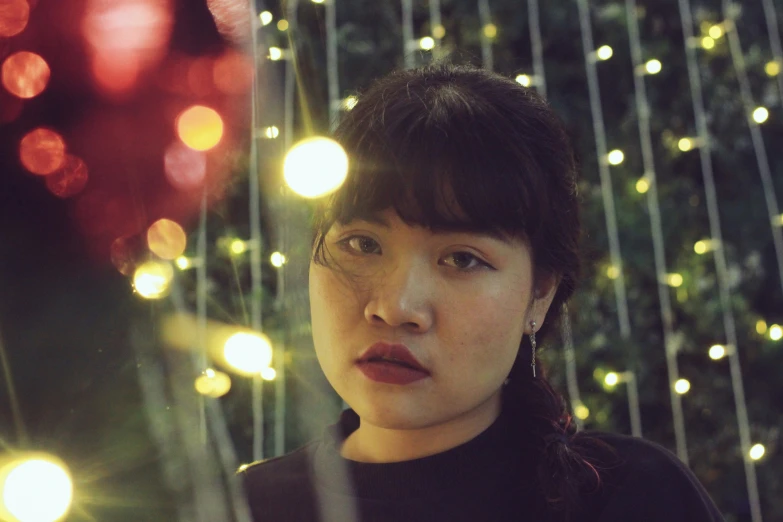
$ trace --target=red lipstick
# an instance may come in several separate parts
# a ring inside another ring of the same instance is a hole
[[[361,372],[370,379],[377,382],[402,385],[411,383],[428,377],[430,374],[404,345],[378,342],[366,350],[356,363]]]

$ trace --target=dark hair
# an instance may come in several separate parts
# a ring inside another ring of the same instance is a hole
[[[350,156],[349,174],[343,186],[326,200],[316,214],[313,243],[313,261],[325,265],[324,236],[335,221],[344,224],[382,210],[394,209],[404,222],[438,230],[469,227],[476,230],[526,239],[532,249],[534,273],[559,276],[558,290],[536,339],[543,340],[558,321],[562,308],[574,292],[580,273],[579,245],[581,234],[577,188],[577,168],[572,147],[561,121],[539,95],[512,80],[476,67],[440,63],[415,69],[397,71],[380,80],[358,98],[356,106],[344,116],[333,135]],[[514,403],[536,434],[541,447],[539,482],[549,507],[567,519],[577,507],[584,487],[597,488],[601,481],[596,470],[580,453],[584,436],[577,434],[564,402],[542,375],[533,380],[530,367],[531,347],[527,338],[523,338],[504,393],[504,402]]]

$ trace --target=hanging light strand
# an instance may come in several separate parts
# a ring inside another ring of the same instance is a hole
[[[326,0],[325,9],[326,43],[327,65],[327,73],[329,104],[329,117],[330,129],[333,130],[339,122],[340,110],[339,74],[338,63],[338,43],[336,21],[336,0]]]
[[[729,353],[731,376],[741,447],[745,468],[746,482],[752,522],[758,522],[762,520],[755,468],[752,460],[747,458],[750,448],[750,432],[739,358],[735,319],[731,306],[731,294],[728,283],[727,265],[723,248],[713,250],[720,295],[725,333],[727,343],[736,348]],[[707,117],[704,105],[700,74],[695,49],[686,45],[685,49],[689,80],[698,136],[706,142],[708,135]],[[723,244],[711,155],[708,147],[700,147],[699,150],[711,236]],[[689,0],[678,0],[682,28],[685,43],[693,39],[693,19]]]
[[[783,67],[783,51],[777,19],[777,15],[773,0],[762,0],[764,15],[768,30],[770,42],[770,46],[775,63],[780,67]],[[779,100],[779,104],[783,106],[783,74],[778,73],[776,76]]]
[[[491,14],[488,0],[478,0],[478,7],[479,19],[481,27],[481,47],[483,68],[492,71],[494,68],[494,60],[492,44],[492,37],[487,32],[487,28],[491,26]]]
[[[412,0],[401,0],[402,22],[402,30],[404,61],[404,67],[408,69],[415,67],[415,55],[411,50],[411,44],[413,41],[413,5]]]
[[[538,0],[528,0],[528,16],[529,28],[531,39],[532,55],[533,59],[534,73],[537,79],[535,83],[535,87],[541,96],[546,97],[547,93],[544,64],[539,9],[539,5]]]

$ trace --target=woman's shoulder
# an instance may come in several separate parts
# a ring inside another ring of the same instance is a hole
[[[584,436],[611,450],[612,458],[594,459],[603,481],[601,517],[597,520],[616,520],[633,512],[639,517],[634,520],[659,521],[717,522],[724,520],[704,487],[690,469],[672,452],[659,444],[642,438],[596,431],[583,431]],[[591,458],[591,452],[588,448],[587,457]],[[601,451],[601,456],[607,455],[607,451]]]

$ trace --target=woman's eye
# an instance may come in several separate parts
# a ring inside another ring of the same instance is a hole
[[[449,260],[453,260],[453,263],[446,262],[447,265],[452,266],[463,271],[470,271],[482,268],[482,267],[491,268],[489,264],[483,261],[471,253],[465,252],[456,252],[449,255],[444,259]]]
[[[351,236],[338,242],[339,244],[351,251],[364,254],[372,254],[379,253],[380,249],[379,245],[374,239],[364,236]]]

